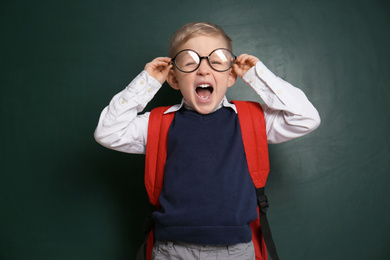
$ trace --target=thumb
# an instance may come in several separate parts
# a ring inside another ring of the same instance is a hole
[[[235,77],[236,78],[238,77],[236,76],[242,77],[242,68],[239,68],[241,67],[237,64],[234,64],[232,68],[232,72],[231,72]]]

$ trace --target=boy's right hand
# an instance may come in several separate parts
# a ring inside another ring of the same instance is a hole
[[[166,81],[169,72],[172,67],[171,60],[171,58],[167,57],[159,57],[148,63],[146,64],[144,70],[148,72],[148,74],[154,78],[162,84]]]

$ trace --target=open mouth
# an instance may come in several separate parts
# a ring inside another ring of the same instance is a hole
[[[213,92],[213,87],[207,84],[200,84],[200,85],[196,87],[196,92],[198,97],[203,100],[208,100]]]

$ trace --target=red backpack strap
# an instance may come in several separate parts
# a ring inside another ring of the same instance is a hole
[[[248,164],[248,168],[253,181],[256,188],[260,188],[265,186],[270,167],[269,166],[268,147],[265,123],[263,111],[260,104],[256,102],[244,101],[232,101],[236,106],[241,129],[243,142],[246,154]]]
[[[158,200],[163,184],[164,170],[167,153],[167,146],[168,132],[175,113],[171,113],[163,114],[170,107],[159,107],[152,110],[149,116],[148,130],[145,163],[145,185],[148,195],[150,203],[156,207],[158,202]],[[154,225],[152,217],[152,210],[148,215],[145,221],[144,226],[146,237],[146,239],[137,252],[137,260],[151,259],[154,242]]]
[[[145,185],[149,198],[151,204],[157,205],[159,195],[163,185],[163,180],[164,170],[167,153],[167,141],[169,128],[175,113],[171,113],[163,114],[170,107],[159,107],[152,110],[149,117],[148,134],[147,139],[145,163]]]
[[[252,238],[255,248],[256,259],[261,260],[268,259],[267,248],[272,259],[279,260],[266,214],[268,207],[268,200],[264,193],[264,189],[269,172],[270,167],[269,166],[268,145],[266,133],[266,128],[264,114],[260,104],[256,102],[244,101],[232,101],[236,106],[239,119],[243,142],[248,164],[248,168],[256,189],[258,199],[259,213],[259,218],[251,222]]]

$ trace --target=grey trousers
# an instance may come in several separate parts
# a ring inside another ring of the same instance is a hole
[[[199,245],[189,244],[177,242],[166,242],[156,241],[153,248],[152,256],[152,260],[221,260],[255,260],[255,252],[254,247],[252,242],[233,245],[223,246],[203,245]]]

